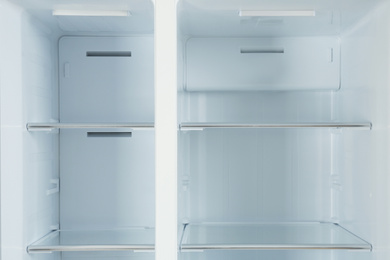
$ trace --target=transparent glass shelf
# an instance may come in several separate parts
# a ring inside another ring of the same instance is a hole
[[[26,123],[26,127],[28,131],[49,131],[57,129],[87,129],[100,128],[105,129],[112,128],[110,129],[117,128],[140,129],[154,129],[154,123]]]
[[[372,128],[372,124],[369,122],[318,122],[296,123],[202,123],[198,122],[196,123],[186,122],[180,124],[180,130],[188,131],[193,130],[215,129],[218,128],[353,128],[369,130]]]
[[[108,230],[99,230],[77,231],[63,230],[53,231],[41,239],[27,247],[27,251],[30,253],[39,253],[59,251],[123,251],[127,250],[140,251],[153,251],[155,247],[154,245],[155,237],[155,228],[130,228],[132,229]]]
[[[316,223],[276,223],[254,224],[188,224],[184,226],[183,235],[181,245],[181,251],[214,250],[291,250],[300,249],[302,250],[313,249],[336,250],[334,249],[355,250],[372,250],[372,245],[338,225],[331,223]]]

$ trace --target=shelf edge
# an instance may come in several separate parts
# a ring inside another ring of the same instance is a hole
[[[371,250],[372,249],[371,245],[361,244],[354,245],[346,244],[340,244],[336,245],[328,244],[321,245],[303,244],[280,245],[278,244],[259,244],[253,245],[247,244],[227,245],[229,244],[224,245],[214,244],[201,244],[193,245],[190,244],[186,245],[181,246],[182,251],[189,250],[250,250]]]
[[[65,245],[61,246],[27,246],[27,253],[46,253],[62,251],[60,252],[82,251],[154,251],[155,247],[154,245],[77,245],[79,246],[73,245]]]
[[[352,128],[367,129],[372,130],[372,122],[344,123],[338,123],[324,122],[322,123],[273,123],[253,124],[241,123],[243,124],[217,123],[183,123],[179,125],[180,130],[188,131],[195,130],[201,130],[209,128]]]
[[[27,123],[25,128],[29,131],[51,131],[57,129],[79,129],[102,128],[121,128],[140,129],[138,130],[145,129],[154,129],[154,123],[110,123],[106,124],[92,123]]]

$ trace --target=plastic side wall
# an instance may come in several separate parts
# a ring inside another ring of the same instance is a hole
[[[56,64],[55,59],[55,42],[50,39],[50,31],[31,18],[20,9],[3,0],[0,4],[0,38],[1,104],[1,208],[1,259],[33,259],[26,251],[27,245],[49,232],[51,228],[57,224],[58,194],[47,195],[46,191],[53,188],[50,179],[55,179],[58,174],[57,146],[58,142],[56,135],[48,134],[39,135],[28,133],[25,126],[27,122],[38,121],[48,121],[55,118],[57,103],[52,97],[56,96],[55,87]],[[38,259],[55,259],[57,254],[43,256]]]
[[[350,252],[340,253],[336,259],[362,259],[366,260],[373,259],[390,259],[390,214],[389,210],[390,194],[389,190],[390,184],[389,173],[390,169],[389,160],[389,90],[390,84],[389,73],[390,19],[389,15],[390,7],[388,3],[380,6],[365,17],[353,28],[342,36],[342,87],[337,97],[339,116],[347,120],[355,120],[354,116],[364,117],[374,125],[371,131],[347,131],[340,135],[337,159],[340,177],[339,201],[337,210],[342,225],[373,244],[373,252],[362,253],[358,252],[354,253]]]

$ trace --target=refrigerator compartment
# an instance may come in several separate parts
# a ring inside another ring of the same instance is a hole
[[[113,230],[61,230],[53,231],[34,243],[33,243],[27,247],[28,253],[46,253],[58,251],[64,252],[69,251],[130,251],[154,252],[154,228],[144,227],[140,227],[138,228],[133,228]]]
[[[313,222],[302,223],[225,223],[185,224],[183,228],[183,234],[180,248],[182,252],[201,250],[372,250],[372,245],[335,223]]]
[[[90,129],[94,128],[105,129],[122,129],[124,128],[141,130],[144,129],[154,129],[154,123],[145,123],[26,123],[26,127],[28,131],[49,131],[57,129]]]
[[[372,124],[369,122],[322,122],[300,123],[217,123],[203,122],[205,123],[197,122],[184,122],[180,124],[180,130],[185,131],[197,130],[212,129],[231,129],[238,128],[236,129],[244,128],[242,129],[249,128],[338,128],[345,128],[356,129],[369,130],[372,128]]]
[[[115,0],[86,3],[79,0],[69,3],[62,1],[56,3],[31,1],[5,1],[0,4],[1,29],[3,36],[0,55],[11,62],[1,66],[1,91],[6,101],[2,103],[2,111],[7,111],[2,118],[2,136],[12,145],[6,170],[13,173],[0,181],[10,188],[7,192],[8,204],[2,203],[2,210],[7,213],[2,215],[1,222],[2,237],[1,254],[5,259],[125,259],[114,255],[90,257],[94,252],[84,257],[69,255],[76,252],[28,255],[25,247],[51,231],[59,229],[74,232],[76,238],[81,236],[82,230],[89,230],[97,236],[101,230],[120,230],[125,227],[154,227],[155,220],[154,179],[154,7],[153,1]],[[106,12],[110,10],[130,10],[131,16],[124,17],[102,16],[63,16],[53,15],[53,9],[74,9],[67,11],[75,13],[79,10]],[[154,247],[154,230],[150,229],[150,239],[144,241],[135,237],[134,245]],[[10,126],[15,134],[11,135],[3,129],[3,124]],[[153,259],[154,253],[144,253],[146,259]],[[110,245],[111,241],[102,241],[101,245]],[[25,131],[27,122],[29,131]],[[131,245],[131,241],[123,245]],[[120,137],[123,132],[126,137]]]
[[[320,90],[338,90],[340,86],[340,43],[338,37],[293,37],[285,38],[279,37],[265,38],[217,38],[192,38],[188,39],[185,46],[186,77],[185,90],[190,91],[257,91]]]

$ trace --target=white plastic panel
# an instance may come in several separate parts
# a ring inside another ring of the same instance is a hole
[[[260,90],[337,90],[340,86],[340,54],[339,39],[335,37],[304,37],[300,38],[192,38],[187,41],[186,48],[186,91],[203,91]]]
[[[60,95],[61,101],[60,117],[62,123],[69,122],[93,123],[100,122],[154,122],[154,94],[153,37],[63,37],[60,41]],[[87,56],[87,52],[99,52],[102,56]],[[124,52],[130,52],[132,56],[115,56]]]
[[[239,16],[239,10],[244,10],[249,11],[254,9],[245,9],[236,7],[232,10],[225,10],[221,8],[213,10],[198,9],[192,8],[186,8],[186,4],[182,3],[179,7],[180,27],[183,34],[190,36],[225,37],[246,37],[250,36],[255,37],[283,37],[312,36],[335,35],[339,33],[341,16],[339,10],[315,10],[315,16],[306,17],[292,16],[289,17],[285,16]],[[263,7],[255,10],[265,10]]]
[[[132,132],[132,137],[88,137],[87,132],[92,130],[71,130],[65,129],[60,132],[61,149],[60,153],[61,167],[60,216],[62,229],[71,229],[122,228],[132,226],[154,226],[154,186],[154,131],[149,130]],[[111,129],[110,132],[119,130]]]
[[[341,135],[336,152],[339,158],[337,162],[341,177],[339,182],[342,188],[339,193],[340,200],[337,205],[338,216],[344,226],[368,240],[373,244],[373,253],[364,255],[354,254],[348,258],[343,254],[338,259],[352,259],[365,260],[390,258],[390,216],[389,205],[390,201],[389,184],[390,161],[389,116],[390,77],[389,79],[390,62],[389,55],[390,29],[389,2],[386,1],[363,19],[344,35],[342,42],[343,51],[342,56],[343,63],[342,68],[342,87],[337,96],[337,109],[339,118],[356,118],[361,117],[370,118],[373,124],[372,132],[352,132]]]
[[[49,121],[57,116],[57,101],[51,97],[58,95],[52,82],[56,82],[56,43],[47,27],[42,24],[21,9],[6,1],[0,1],[0,60],[1,110],[1,218],[1,259],[31,259],[25,250],[25,246],[50,231],[52,227],[58,223],[58,193],[47,194],[47,190],[53,189],[51,181],[58,178],[58,136],[51,135],[37,136],[27,132],[25,126],[26,121],[33,120],[40,120]],[[57,259],[58,255],[44,256],[40,259]]]
[[[58,154],[59,136],[50,134],[38,135],[26,132],[23,140],[24,144],[25,203],[24,210],[26,217],[26,224],[24,229],[26,233],[28,243],[32,242],[59,225],[59,161]],[[23,39],[22,52],[23,73],[22,76],[24,88],[23,96],[24,104],[25,121],[52,121],[58,119],[57,45],[57,39],[46,25],[41,23],[38,19],[25,12],[23,14],[23,26],[21,30]]]
[[[180,253],[180,260],[224,260],[228,259],[237,260],[260,260],[264,259],[281,260],[300,260],[304,259],[313,260],[311,259],[327,260],[332,259],[334,253],[330,250],[324,250],[326,251],[318,250],[293,250],[295,251],[287,250],[264,250],[260,251],[252,250],[254,251],[232,250],[227,251],[219,250],[209,250],[209,251],[189,253],[186,252]]]
[[[102,32],[119,33],[153,33],[153,13],[150,9],[145,15],[145,13],[141,13],[142,16],[135,12],[134,16],[124,17],[90,17],[60,16],[56,17],[57,22],[60,29],[66,32],[79,33],[92,32],[92,34],[101,34]]]
[[[330,122],[335,121],[332,112],[332,92],[318,92],[314,91],[308,92],[286,92],[183,92],[182,99],[181,122],[205,122],[236,123],[260,122],[267,123],[294,122],[298,123],[309,122]],[[355,118],[356,121],[365,121],[361,119]]]
[[[343,28],[347,28],[352,25],[377,4],[383,0],[347,0],[331,1],[321,0],[317,1],[307,0],[296,0],[292,1],[286,0],[266,0],[262,1],[252,0],[181,0],[179,3],[178,12],[180,31],[186,36],[231,37],[288,37],[338,35]],[[315,11],[315,16],[306,17],[298,16],[263,16],[241,17],[239,15],[240,11],[265,11],[286,12]]]
[[[136,260],[154,260],[155,258],[155,253],[149,252],[143,252],[124,251],[120,252],[61,252],[62,258],[60,259],[65,260],[93,260],[97,259],[102,260],[129,260],[127,259]]]
[[[135,252],[132,251],[128,252],[62,252],[62,260],[93,260],[97,259],[102,260],[129,260],[127,259],[136,260],[154,260],[155,258],[155,254],[151,252]]]
[[[187,178],[182,187],[189,198],[182,207],[190,222],[218,221],[279,221],[326,220],[330,219],[331,205],[330,197],[331,149],[331,134],[328,130],[301,129],[297,130],[287,129],[232,129],[216,130],[211,129],[203,131],[197,131],[181,134],[183,161],[183,175]]]
[[[60,129],[61,193],[61,228],[70,229],[121,228],[131,226],[154,226],[154,130],[134,131],[130,129],[109,128],[113,124],[147,122],[154,122],[154,94],[153,37],[63,37],[60,41],[60,101],[61,123],[101,124],[109,126],[107,128],[85,129]],[[125,136],[88,137],[88,132],[102,132],[119,133],[124,131],[130,133]]]

